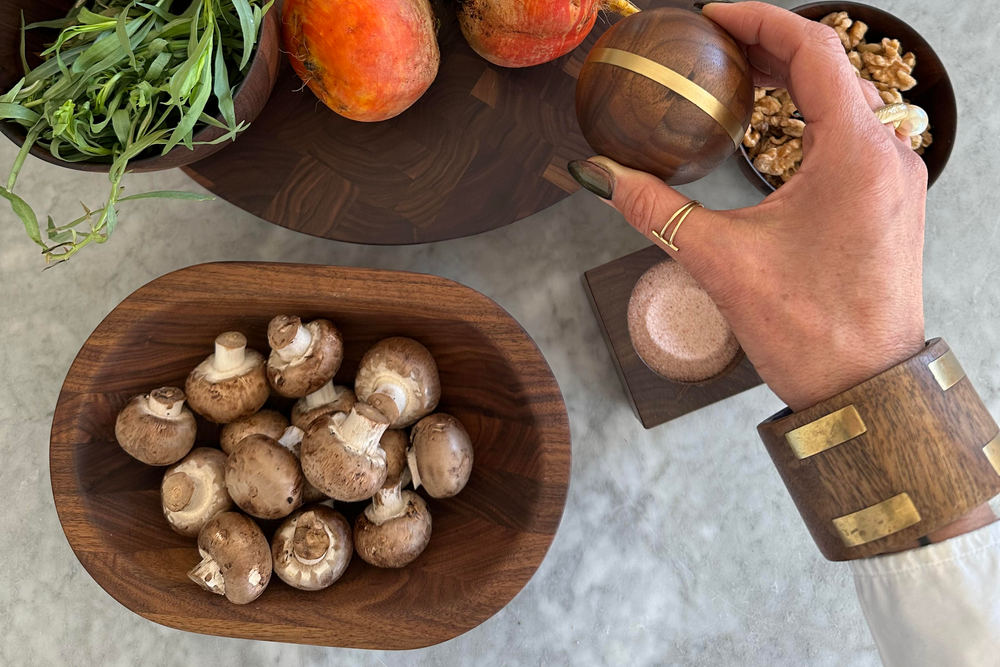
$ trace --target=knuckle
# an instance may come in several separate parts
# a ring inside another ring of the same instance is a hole
[[[629,192],[622,203],[621,211],[630,224],[644,233],[647,233],[657,225],[661,206],[659,194],[655,188],[649,185],[640,185]]]
[[[811,33],[810,37],[816,47],[823,50],[840,55],[845,55],[842,42],[836,31],[833,27],[817,22],[810,25],[810,29]]]

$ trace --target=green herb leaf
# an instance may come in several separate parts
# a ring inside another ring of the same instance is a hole
[[[5,188],[0,188],[0,196],[8,200],[11,204],[13,211],[21,220],[29,237],[37,244],[44,248],[45,246],[41,238],[37,218],[31,207],[22,199],[17,195]]]
[[[253,48],[256,41],[256,33],[253,18],[253,12],[247,0],[232,0],[233,6],[239,18],[243,42],[242,55],[238,68],[241,72],[245,68],[250,59]]]

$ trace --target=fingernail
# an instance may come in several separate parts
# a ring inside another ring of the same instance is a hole
[[[568,163],[567,169],[576,181],[583,187],[589,191],[606,200],[611,200],[613,195],[614,183],[613,175],[605,168],[589,160],[575,160]]]
[[[694,2],[694,8],[699,10],[703,10],[707,5],[714,4],[733,4],[731,0],[714,0],[711,2]]]

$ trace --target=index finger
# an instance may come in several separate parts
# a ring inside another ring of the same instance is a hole
[[[703,8],[704,15],[717,23],[748,48],[752,61],[763,61],[764,68],[754,62],[767,75],[785,82],[798,108],[807,122],[836,125],[855,122],[871,112],[857,82],[857,73],[847,58],[840,40],[832,28],[804,18],[781,8],[761,2],[740,2],[733,4],[712,3]]]

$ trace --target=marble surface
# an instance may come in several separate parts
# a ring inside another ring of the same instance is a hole
[[[531,218],[478,237],[416,247],[363,247],[315,239],[264,223],[220,200],[201,204],[170,202],[130,209],[111,242],[83,253],[67,265],[42,273],[40,259],[9,210],[0,205],[0,370],[0,484],[8,499],[0,514],[0,665],[260,664],[281,665],[547,664],[876,665],[879,659],[859,609],[846,565],[826,563],[815,549],[755,434],[754,424],[782,406],[764,387],[646,432],[631,413],[581,286],[582,272],[646,245],[617,215],[587,193],[580,193]],[[317,648],[201,636],[161,627],[126,610],[103,591],[80,566],[62,534],[53,504],[47,470],[48,431],[58,390],[77,349],[100,320],[128,293],[161,274],[191,264],[219,259],[306,262],[403,269],[441,274],[484,292],[510,311],[536,340],[558,378],[570,414],[573,440],[572,482],[563,520],[549,555],[527,587],[500,613],[461,637],[425,650],[393,653]],[[925,278],[928,333],[946,335],[993,413],[1000,416],[1000,282],[996,138],[1000,133],[1000,114],[980,104],[1000,97],[992,27],[1000,23],[1000,4],[895,1],[875,3],[903,16],[932,41],[951,71],[963,118],[951,165],[929,196]],[[30,159],[17,187],[26,198],[63,218],[77,213],[80,198],[94,202],[106,188],[103,177],[64,170]],[[759,200],[732,163],[684,191],[717,209],[747,205]],[[179,171],[128,178],[130,192],[161,188],[198,189]],[[10,165],[16,150],[6,141],[0,143],[0,165]]]

